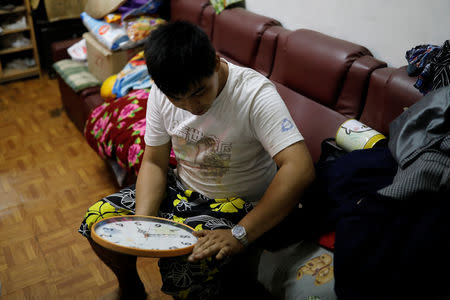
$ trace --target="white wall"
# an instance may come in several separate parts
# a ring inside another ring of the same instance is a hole
[[[350,41],[367,47],[375,57],[387,62],[389,66],[398,67],[406,65],[405,52],[417,45],[426,44],[433,44],[441,46],[450,36],[450,0],[246,0],[246,8],[256,13],[272,17],[280,21],[285,28],[293,30],[301,28],[312,29],[332,36]]]

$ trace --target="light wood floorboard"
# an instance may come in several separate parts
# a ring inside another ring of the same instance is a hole
[[[88,243],[77,231],[86,210],[92,203],[104,196],[117,191],[114,180],[103,161],[88,145],[62,109],[57,81],[44,77],[0,85],[0,279],[2,286],[1,293],[2,299],[94,299],[116,288],[117,282],[112,272],[95,256]],[[156,259],[141,257],[138,261],[138,269],[151,299],[173,299],[160,292],[161,282]]]

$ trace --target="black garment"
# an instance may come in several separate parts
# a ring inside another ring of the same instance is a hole
[[[273,251],[285,247],[302,240],[317,241],[321,235],[334,231],[336,227],[338,209],[342,205],[348,205],[349,201],[355,202],[364,196],[375,194],[377,190],[392,183],[392,179],[397,169],[397,165],[387,147],[359,150],[348,153],[330,146],[326,139],[322,145],[322,154],[319,162],[315,164],[316,179],[300,199],[301,206],[296,208],[277,226],[263,235],[258,241],[259,245],[266,250]]]
[[[447,194],[440,193],[418,195],[408,201],[399,201],[377,196],[366,197],[354,204],[350,205],[340,211],[339,218],[336,229],[335,256],[335,291],[339,298],[347,300],[376,299],[435,299],[439,296],[450,295],[448,287],[448,271],[450,267],[450,260],[446,257],[450,250],[449,234],[450,202]]]
[[[445,255],[450,251],[449,233],[450,202],[447,191],[417,194],[406,201],[402,201],[380,196],[376,190],[391,184],[397,169],[397,163],[387,147],[355,151],[332,160],[319,163],[316,168],[316,191],[328,200],[320,200],[331,208],[325,219],[328,225],[335,224],[336,236],[334,254],[335,291],[339,299],[350,300],[373,299],[434,299],[438,295],[445,295],[448,290],[446,283],[448,279],[446,273],[450,266],[450,262]]]

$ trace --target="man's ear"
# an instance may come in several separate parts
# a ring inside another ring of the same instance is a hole
[[[216,54],[216,59],[215,72],[218,72],[220,68],[220,64],[221,60],[219,55]]]

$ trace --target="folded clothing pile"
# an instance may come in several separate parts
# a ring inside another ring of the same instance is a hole
[[[442,46],[432,45],[419,45],[407,51],[405,57],[407,59],[408,63],[407,71],[409,76],[418,76],[416,83],[414,85],[423,95],[427,94],[429,91],[436,90],[442,87],[450,85],[450,40],[446,40]]]
[[[25,16],[21,16],[17,17],[9,18],[4,18],[0,24],[0,27],[3,31],[10,30],[22,29],[27,27]]]
[[[4,67],[5,70],[21,70],[30,68],[36,66],[36,62],[35,62],[34,58],[24,57],[22,58],[16,58],[7,62]]]
[[[0,45],[5,49],[10,48],[19,48],[24,47],[31,46],[31,40],[22,33],[18,33],[14,34],[8,35],[1,39]]]
[[[95,0],[88,0],[85,10],[81,15],[82,21],[86,27],[96,38],[99,41],[109,49],[114,51],[116,50],[133,48],[143,43],[145,39],[157,26],[166,22],[163,18],[158,18],[156,14],[163,0],[114,0],[106,7],[103,1]]]

